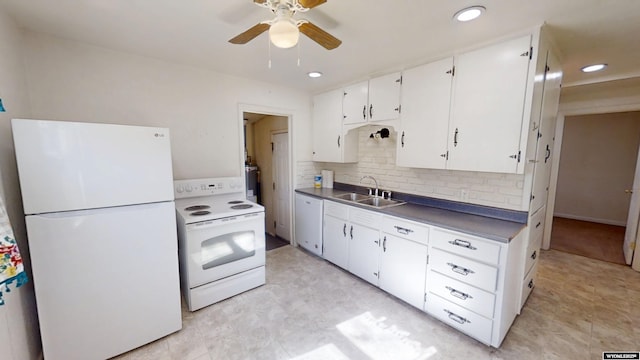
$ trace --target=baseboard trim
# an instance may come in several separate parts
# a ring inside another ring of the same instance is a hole
[[[570,214],[554,213],[554,217],[566,218],[568,219],[584,221],[610,225],[626,227],[626,222],[622,222],[608,219],[602,219],[587,217],[576,215]]]

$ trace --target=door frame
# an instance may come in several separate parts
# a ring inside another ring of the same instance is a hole
[[[238,110],[239,148],[241,162],[239,165],[239,173],[244,175],[244,140],[245,136],[244,131],[244,112],[258,113],[267,115],[287,117],[287,128],[289,145],[289,149],[287,158],[289,162],[289,172],[288,177],[290,185],[293,187],[296,186],[294,180],[296,175],[295,162],[295,153],[293,150],[293,118],[296,111],[291,109],[286,109],[254,104],[238,103]],[[293,217],[290,213],[289,220],[289,228],[293,234],[294,226]],[[289,207],[293,214],[294,205],[292,204],[293,196],[290,196],[289,203]],[[291,245],[298,246],[292,235]],[[243,183],[247,180],[243,177]],[[246,188],[246,184],[242,187]]]
[[[606,105],[587,107],[578,107],[571,109],[562,109],[558,112],[556,126],[553,149],[552,164],[545,219],[545,226],[543,238],[542,248],[546,250],[550,248],[554,209],[557,192],[557,187],[561,150],[564,130],[565,118],[569,116],[592,115],[614,113],[640,111],[640,103],[632,104]],[[640,271],[640,255],[639,246],[636,246],[634,258],[632,266],[635,270]],[[635,177],[640,176],[637,167]],[[640,223],[640,219],[636,219],[636,223]],[[638,244],[638,238],[636,238],[636,244]]]

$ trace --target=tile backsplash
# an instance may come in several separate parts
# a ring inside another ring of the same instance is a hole
[[[395,165],[397,134],[392,128],[388,138],[369,138],[383,127],[370,125],[353,130],[358,131],[359,149],[358,163],[346,164],[304,161],[297,164],[297,187],[313,187],[313,176],[320,174],[322,169],[334,171],[334,181],[344,183],[363,186],[374,185],[370,179],[360,180],[363,176],[368,175],[375,177],[381,189],[401,192],[442,199],[515,210],[522,210],[524,175],[426,169],[400,167]]]

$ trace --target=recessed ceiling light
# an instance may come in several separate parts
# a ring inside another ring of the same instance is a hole
[[[312,78],[317,78],[322,76],[323,74],[320,72],[317,71],[313,71],[308,73],[308,76]]]
[[[582,71],[586,73],[599,71],[605,69],[607,66],[607,64],[596,64],[592,65],[586,66],[580,69]]]
[[[457,21],[464,22],[472,20],[480,16],[486,9],[485,7],[481,6],[473,6],[461,10],[455,13],[454,17]]]

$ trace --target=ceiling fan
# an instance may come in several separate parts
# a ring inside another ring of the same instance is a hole
[[[313,8],[326,2],[326,0],[252,0],[255,4],[266,8],[272,11],[276,16],[274,19],[261,22],[228,41],[233,44],[245,44],[269,29],[269,36],[271,43],[280,48],[289,48],[295,46],[298,41],[300,32],[328,50],[336,49],[343,42],[307,20],[294,20],[292,16],[298,12],[305,12]]]

